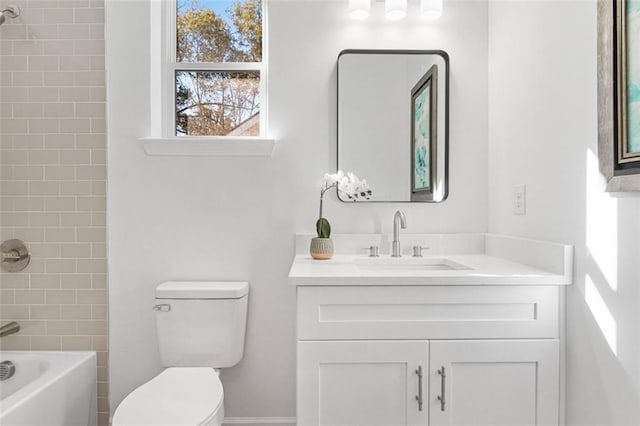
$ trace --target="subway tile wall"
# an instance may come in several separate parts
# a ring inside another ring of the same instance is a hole
[[[93,350],[98,352],[98,408],[100,425],[108,425],[107,372],[107,344],[106,193],[105,84],[104,69],[104,0],[13,0],[5,2],[21,7],[21,17],[8,20],[0,28],[0,240],[16,238],[26,241],[32,255],[31,264],[21,273],[0,272],[0,322],[17,321],[23,326],[19,334],[0,339],[0,350]]]

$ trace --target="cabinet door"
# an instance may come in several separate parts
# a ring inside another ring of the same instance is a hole
[[[496,426],[558,426],[559,380],[558,340],[498,340],[493,341],[431,341],[430,346],[430,426],[458,425],[471,426],[479,425]],[[440,399],[444,393],[444,405]]]
[[[417,425],[426,426],[428,421],[427,408],[427,399],[428,342],[422,341],[403,342],[399,341],[311,341],[298,342],[297,391],[297,410],[298,426],[320,425],[327,426],[349,425],[376,426]],[[420,391],[421,385],[424,403],[421,410],[416,398]],[[424,378],[420,379],[415,371],[422,368]]]

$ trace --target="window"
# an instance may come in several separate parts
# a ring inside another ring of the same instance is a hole
[[[166,113],[170,118],[166,128],[168,134],[179,137],[186,136],[248,137],[263,136],[265,132],[263,38],[263,5],[261,0],[176,0],[171,32],[169,64],[167,77],[168,102],[172,105]]]

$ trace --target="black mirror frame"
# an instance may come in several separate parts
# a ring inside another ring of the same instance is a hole
[[[339,96],[339,61],[341,56],[345,54],[404,54],[409,55],[414,54],[419,55],[428,54],[441,56],[445,63],[446,67],[444,75],[445,79],[444,108],[445,122],[444,120],[445,133],[443,145],[444,164],[443,173],[444,178],[442,199],[438,200],[429,199],[425,200],[383,201],[374,200],[358,201],[358,203],[409,203],[413,202],[428,203],[440,203],[446,201],[449,195],[449,137],[450,127],[449,122],[450,62],[449,56],[447,52],[442,50],[397,50],[375,49],[344,49],[338,55],[336,66],[337,71],[336,86],[337,100]],[[339,155],[339,129],[337,125],[339,118],[339,107],[336,107],[336,170],[339,169],[340,160]],[[353,200],[345,200],[340,197],[339,191],[336,190],[338,199],[343,202],[348,203],[353,203]]]

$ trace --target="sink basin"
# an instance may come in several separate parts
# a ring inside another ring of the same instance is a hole
[[[472,269],[464,265],[445,258],[369,258],[365,259],[360,259],[355,261],[355,265],[362,270],[406,271],[436,271],[459,270],[465,270]]]

